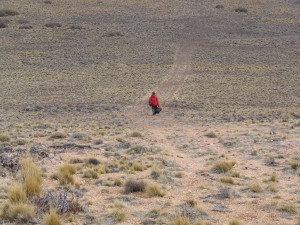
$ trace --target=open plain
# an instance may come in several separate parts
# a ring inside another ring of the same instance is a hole
[[[115,224],[220,225],[300,225],[300,0],[162,0],[158,1],[132,0],[121,1],[113,0],[0,0],[0,216],[0,224],[37,224],[52,225]],[[159,115],[152,116],[147,100],[152,91],[156,91],[163,109]]]

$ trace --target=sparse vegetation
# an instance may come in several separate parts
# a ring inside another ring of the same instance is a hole
[[[34,207],[32,204],[24,203],[18,203],[16,204],[8,204],[4,206],[2,213],[2,217],[6,218],[10,218],[22,220],[27,221],[31,219],[36,215]]]
[[[142,134],[138,132],[134,132],[129,136],[132,137],[140,137],[138,138],[142,137]]]
[[[100,164],[100,161],[98,159],[94,158],[90,158],[89,160],[88,158],[87,164],[96,166]]]
[[[59,23],[52,22],[54,23],[49,23],[45,24],[45,27],[50,28],[60,28],[62,25]]]
[[[291,203],[284,203],[278,207],[278,209],[281,213],[282,212],[294,215],[297,214],[297,209],[295,205]]]

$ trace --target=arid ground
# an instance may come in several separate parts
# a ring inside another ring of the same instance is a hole
[[[198,225],[202,224],[231,225],[237,224],[262,225],[300,225],[300,0],[162,0],[158,1],[132,0],[59,0],[0,0],[0,224],[72,224],[76,225],[91,224],[137,224]],[[156,91],[163,110],[159,115],[152,116],[147,100],[152,91]],[[60,222],[49,222],[49,211],[59,214]],[[30,165],[30,173],[25,169]]]

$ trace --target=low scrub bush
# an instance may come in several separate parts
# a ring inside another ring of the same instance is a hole
[[[87,164],[96,166],[100,164],[100,161],[98,159],[94,158],[90,158],[89,160],[88,158]]]
[[[84,160],[78,158],[74,158],[70,160],[70,163],[73,164],[77,164],[84,163]]]
[[[136,192],[144,192],[146,188],[146,183],[142,180],[139,181],[135,179],[131,178],[129,179],[125,182],[124,191],[126,194]]]
[[[130,154],[141,154],[146,152],[147,150],[145,147],[141,146],[134,146],[136,147],[132,147],[129,151]]]

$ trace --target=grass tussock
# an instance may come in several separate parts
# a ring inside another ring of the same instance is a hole
[[[73,164],[77,164],[84,163],[84,160],[83,160],[79,158],[74,158],[70,160],[70,163]]]
[[[141,163],[134,163],[133,168],[134,171],[143,171],[147,168]]]
[[[50,137],[52,139],[63,139],[67,137],[67,135],[61,132],[57,132],[53,133]]]
[[[0,142],[10,142],[10,136],[6,134],[0,134]]]
[[[276,174],[277,173],[273,173],[270,178],[270,181],[273,182],[277,182],[278,180]]]
[[[7,218],[19,219],[22,220],[27,221],[35,217],[35,209],[33,205],[31,204],[22,203],[18,203],[16,204],[9,204],[5,205],[2,211],[2,217]]]
[[[98,177],[98,176],[97,172],[91,169],[89,169],[85,171],[83,175],[84,178],[88,178],[97,179]]]
[[[126,216],[126,212],[123,210],[119,208],[117,208],[113,210],[111,214],[111,217],[117,222],[121,222],[125,220]]]
[[[34,162],[29,158],[25,159],[23,159],[21,163],[21,172],[23,180],[24,189],[28,197],[34,196],[38,195],[41,191],[42,189],[41,184],[42,186],[42,173]]]
[[[76,169],[75,169],[74,165],[70,164],[66,164],[61,167],[60,167],[58,175],[58,180],[59,178],[60,185],[64,185],[71,184],[73,185],[75,182],[73,175],[76,173]]]
[[[0,9],[0,17],[12,16],[19,15],[19,13],[13,10],[7,9]]]
[[[262,193],[264,190],[261,185],[260,185],[258,181],[254,181],[250,186],[251,187],[249,187],[252,192],[257,193]]]
[[[134,132],[129,136],[132,137],[142,137],[142,134],[138,132]]]
[[[125,182],[124,189],[124,193],[128,194],[129,193],[140,192],[144,192],[146,188],[146,184],[143,180],[139,180],[141,181],[131,178],[129,179]]]
[[[54,209],[52,207],[50,210],[50,213],[45,215],[43,221],[42,225],[63,225],[63,224],[60,219],[58,215]]]
[[[233,168],[236,163],[236,161],[222,160],[218,161],[217,161],[213,167],[213,169],[212,167],[213,172],[218,173],[224,173],[229,171]]]
[[[244,225],[237,219],[235,219],[231,221],[230,220],[229,225]]]
[[[19,203],[23,203],[27,200],[27,196],[26,193],[21,185],[16,185],[12,186],[9,190],[9,197],[10,203],[15,204]]]
[[[294,170],[298,170],[300,167],[300,162],[294,161],[289,163],[292,169]]]
[[[234,181],[232,177],[226,176],[222,176],[224,177],[221,177],[220,181],[223,183],[234,184]]]
[[[297,214],[297,209],[295,205],[291,203],[285,203],[283,204],[278,207],[278,211],[286,213],[293,215]]]
[[[114,186],[122,186],[123,183],[121,179],[115,179],[114,182]]]
[[[170,225],[190,225],[190,219],[187,217],[182,216],[178,216],[175,220],[170,223]]]
[[[146,192],[149,197],[161,197],[165,196],[166,193],[163,191],[161,189],[158,185],[153,183],[149,183],[146,188]]]

